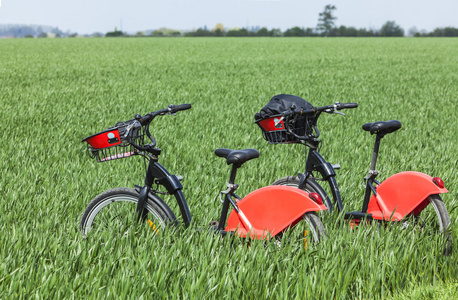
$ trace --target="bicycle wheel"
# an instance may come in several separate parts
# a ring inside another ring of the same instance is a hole
[[[308,212],[303,215],[303,219],[307,224],[313,236],[313,240],[315,244],[327,237],[324,226],[323,225],[320,219],[316,213],[317,212]]]
[[[443,237],[444,255],[449,255],[451,251],[451,240],[450,219],[444,203],[439,195],[435,194],[428,197],[430,205],[427,206],[415,217],[416,221],[416,225],[420,227],[423,232],[427,233],[435,234],[440,233]]]
[[[288,177],[283,177],[279,179],[272,183],[272,185],[282,185],[294,187],[298,188],[300,182],[299,177],[295,176],[286,176]],[[323,194],[318,191],[317,191],[307,182],[306,182],[304,190],[308,193],[312,193],[313,192],[317,193],[321,196],[323,200],[323,204],[327,207],[333,207],[329,198],[326,194],[322,195]],[[312,180],[314,179],[310,179],[308,180]]]
[[[305,221],[305,225],[301,222],[297,224],[292,228],[287,228],[282,232],[277,234],[275,237],[277,245],[280,246],[285,243],[290,244],[303,244],[306,250],[309,244],[309,243],[316,244],[323,240],[327,238],[327,235],[324,227],[321,221],[316,212],[307,212],[301,217]]]
[[[80,226],[83,236],[87,236],[92,231],[108,231],[112,234],[126,235],[134,224],[138,224],[136,210],[139,194],[135,189],[129,188],[115,188],[106,191],[95,197],[88,205],[84,212],[80,222]],[[148,198],[145,204],[145,224],[158,235],[164,230],[165,226],[172,221],[168,217],[164,211]]]

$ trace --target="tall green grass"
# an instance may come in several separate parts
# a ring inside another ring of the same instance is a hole
[[[2,133],[0,192],[0,298],[102,297],[155,298],[317,298],[324,299],[408,297],[411,287],[433,286],[455,280],[458,274],[456,250],[448,257],[442,257],[437,238],[396,227],[380,228],[362,227],[353,232],[337,215],[322,217],[330,239],[305,251],[301,245],[290,244],[278,250],[274,245],[255,242],[248,246],[237,240],[224,239],[191,230],[168,231],[160,238],[153,238],[153,232],[136,231],[123,238],[93,236],[83,241],[78,230],[79,217],[91,199],[106,189],[143,183],[144,169],[142,160],[134,158],[98,164],[86,155],[81,139],[124,120],[174,104],[192,103],[192,110],[156,119],[151,127],[163,153],[159,160],[173,173],[183,175],[184,192],[193,213],[194,227],[204,228],[219,216],[220,204],[215,198],[228,179],[229,170],[224,161],[213,154],[215,148],[257,148],[261,158],[246,163],[238,172],[239,194],[244,195],[281,177],[295,174],[304,170],[303,147],[296,145],[267,145],[254,122],[254,115],[274,94],[285,93],[301,96],[316,106],[331,104],[335,101],[360,103],[358,109],[346,111],[347,117],[324,115],[318,120],[323,146],[321,153],[331,162],[342,164],[337,176],[346,210],[360,209],[363,195],[362,179],[368,169],[374,138],[361,130],[362,123],[382,120],[399,119],[404,127],[383,139],[377,168],[381,171],[380,180],[403,170],[414,170],[443,178],[450,192],[443,197],[451,218],[453,240],[457,240],[457,136],[458,60],[457,39],[111,39],[26,40],[0,40],[0,129]],[[177,213],[177,206],[172,199],[166,199]]]

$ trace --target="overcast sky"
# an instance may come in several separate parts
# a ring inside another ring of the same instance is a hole
[[[56,26],[63,31],[69,30],[83,34],[112,31],[116,28],[129,32],[133,32],[164,27],[181,30],[194,29],[205,26],[211,30],[217,23],[222,23],[225,28],[258,26],[285,30],[294,26],[305,27],[316,27],[319,12],[323,11],[325,5],[332,4],[336,6],[337,25],[353,26],[359,28],[379,28],[388,20],[394,21],[407,31],[413,26],[430,31],[437,27],[458,27],[458,0],[342,0],[338,1],[324,0],[160,0],[0,0],[0,24],[30,24]]]

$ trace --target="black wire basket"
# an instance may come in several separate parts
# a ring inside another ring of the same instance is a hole
[[[287,126],[286,122],[288,122],[290,128],[293,133],[299,136],[313,136],[313,129],[316,124],[316,118],[312,116],[302,116],[297,118],[289,119],[284,118],[280,114],[272,117],[261,119],[254,122],[261,128],[263,135],[264,139],[270,143],[268,144],[291,143],[302,143],[302,141],[287,131]]]
[[[129,157],[140,154],[140,151],[131,145],[130,141],[140,146],[144,146],[145,136],[145,130],[137,120],[131,120],[124,122],[118,122],[116,125],[105,130],[90,136],[82,140],[87,142],[87,150],[88,154],[91,158],[95,158],[99,162],[104,162]]]

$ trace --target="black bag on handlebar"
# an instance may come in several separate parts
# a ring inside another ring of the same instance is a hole
[[[280,94],[273,97],[266,106],[263,107],[260,112],[255,114],[255,121],[262,130],[264,138],[270,143],[276,144],[279,143],[300,143],[301,141],[287,132],[287,125],[296,134],[300,136],[307,136],[313,134],[313,127],[316,123],[314,116],[303,116],[290,118],[289,120],[285,120],[281,115],[284,112],[289,110],[293,107],[296,109],[308,110],[314,108],[311,104],[305,100],[297,96],[284,94]]]

